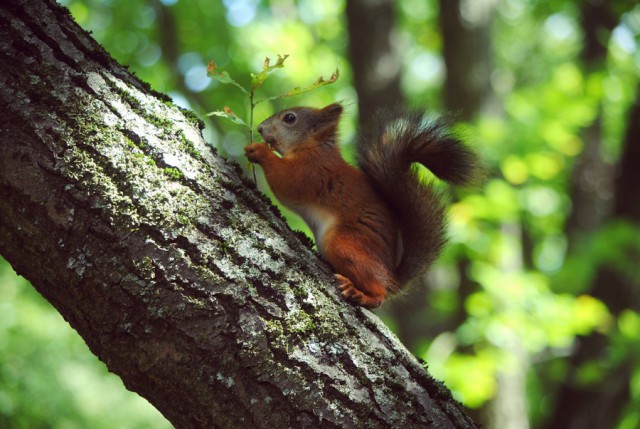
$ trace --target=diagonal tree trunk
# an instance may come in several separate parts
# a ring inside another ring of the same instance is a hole
[[[240,180],[234,167],[214,154],[201,138],[198,121],[154,92],[113,61],[71,18],[67,11],[49,0],[4,0],[0,12],[0,253],[46,297],[81,335],[92,350],[132,390],[147,398],[177,427],[424,427],[467,428],[476,427],[442,385],[434,380],[369,311],[349,306],[338,298],[330,271],[259,195]]]

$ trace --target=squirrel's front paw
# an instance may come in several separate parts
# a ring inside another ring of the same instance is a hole
[[[244,148],[246,157],[250,162],[255,163],[260,163],[261,159],[262,159],[267,155],[270,150],[267,144],[263,143],[251,143]]]

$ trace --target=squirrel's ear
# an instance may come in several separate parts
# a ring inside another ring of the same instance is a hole
[[[328,126],[336,126],[338,123],[343,109],[341,105],[337,103],[333,103],[317,111],[317,119],[314,128],[324,128]]]
[[[328,121],[333,121],[337,122],[343,110],[342,104],[337,103],[333,103],[321,109],[322,114],[326,117]]]

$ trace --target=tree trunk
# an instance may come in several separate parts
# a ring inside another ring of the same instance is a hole
[[[440,26],[443,36],[443,54],[446,66],[444,101],[447,109],[456,113],[464,120],[473,121],[481,112],[502,115],[502,105],[495,97],[491,80],[493,66],[492,25],[497,2],[493,0],[439,0],[440,12]],[[497,387],[495,396],[483,408],[479,414],[483,415],[484,424],[489,429],[526,429],[530,427],[527,411],[526,379],[530,364],[524,345],[519,338],[515,338],[501,349],[514,358],[515,365],[498,369],[496,379]],[[525,271],[527,260],[526,255],[532,253],[527,247],[527,232],[519,222],[501,225],[502,239],[511,243],[502,249],[500,269],[502,273],[515,273]],[[462,259],[458,266],[460,277],[458,312],[451,319],[452,331],[465,320],[465,301],[479,287],[467,275],[470,262]]]
[[[296,237],[268,203],[239,179],[235,167],[215,155],[202,139],[197,120],[148,88],[111,59],[72,19],[68,12],[50,0],[5,0],[0,9],[0,218],[0,253],[45,296],[80,334],[91,349],[132,390],[147,398],[177,427],[433,427],[466,428],[476,427],[442,385],[437,383],[369,311],[352,307],[339,298],[329,269]]]
[[[600,333],[594,333],[581,339],[576,346],[576,352],[571,359],[568,373],[557,394],[557,400],[554,412],[545,427],[549,429],[578,429],[586,427],[612,427],[618,422],[626,404],[630,402],[631,384],[636,359],[632,344],[624,355],[613,356],[614,350],[610,338]],[[614,187],[615,191],[613,210],[610,220],[628,222],[637,228],[640,224],[640,186],[638,188],[640,155],[640,85],[637,89],[635,103],[631,106],[628,117],[628,126]],[[598,270],[590,292],[593,296],[605,302],[613,315],[618,316],[626,309],[640,312],[640,293],[638,286],[640,279],[640,269],[633,274],[625,273],[603,264]],[[580,370],[589,364],[595,364],[602,369],[601,379],[607,382],[591,384],[580,380]],[[629,256],[629,262],[639,257],[635,242],[626,252]]]
[[[391,0],[348,0],[346,6],[346,10],[349,38],[349,58],[353,68],[354,84],[358,96],[359,116],[359,130],[365,129],[370,125],[375,113],[379,108],[389,108],[402,105],[404,101],[400,87],[401,63],[396,47],[397,39],[395,28],[395,3]]]
[[[493,98],[492,87],[490,78],[492,70],[492,51],[491,28],[495,4],[494,0],[471,1],[463,0],[439,0],[440,14],[440,26],[443,37],[443,55],[446,67],[445,89],[443,98],[445,107],[459,116],[463,120],[471,120],[482,110],[488,107]],[[463,15],[463,7],[466,11],[466,19]]]
[[[640,86],[636,94],[636,100],[630,109],[627,123],[628,127],[618,168],[618,178],[614,177],[613,168],[602,158],[602,107],[599,106],[598,117],[582,132],[585,146],[572,175],[571,192],[572,212],[566,224],[570,252],[580,252],[584,236],[594,233],[608,222],[621,220],[640,225],[640,189],[638,185],[638,172],[640,132]],[[550,429],[576,429],[586,427],[614,427],[631,395],[630,381],[633,373],[633,353],[629,351],[623,359],[611,356],[610,336],[595,332],[578,340],[565,378],[557,390],[554,410],[544,427]],[[582,3],[580,8],[581,24],[584,42],[581,58],[587,72],[601,72],[607,57],[607,45],[609,36],[619,21],[621,9],[603,1],[588,1]],[[638,278],[632,279],[604,264],[599,267],[593,282],[584,292],[592,295],[605,303],[613,315],[618,316],[627,308],[640,310],[640,295],[638,291]],[[580,381],[580,371],[590,363],[602,368],[602,379],[607,382],[594,385]]]
[[[582,132],[584,147],[572,172],[570,194],[572,210],[566,223],[566,231],[571,252],[581,247],[583,236],[592,233],[602,227],[610,212],[613,199],[611,195],[613,167],[602,157],[602,147],[603,131],[602,127],[603,113],[602,103],[598,102],[596,118]],[[608,52],[607,46],[610,34],[619,21],[619,17],[612,13],[612,6],[608,1],[585,1],[580,4],[580,21],[584,43],[579,57],[586,73],[601,73],[605,65]]]
[[[356,0],[347,2],[347,23],[349,31],[349,59],[353,66],[354,84],[359,99],[359,132],[370,127],[375,127],[375,112],[384,109],[404,106],[405,99],[400,87],[401,75],[401,62],[396,44],[396,18],[394,2],[389,0],[381,1]],[[382,311],[389,314],[393,319],[396,333],[403,343],[412,351],[416,350],[417,345],[427,337],[426,326],[422,321],[425,303],[425,291],[423,287],[416,285],[403,292],[403,296],[390,301]]]
[[[443,37],[443,55],[446,66],[445,84],[443,98],[445,109],[459,116],[461,120],[471,121],[490,105],[494,97],[490,77],[492,69],[492,37],[491,24],[493,20],[495,1],[486,0],[471,2],[462,0],[439,0],[440,13],[439,18],[440,31]],[[465,300],[479,287],[468,276],[470,260],[463,259],[458,262],[458,270],[460,281],[458,293],[458,310],[446,324],[446,329],[454,331],[466,320],[467,315],[464,309]],[[475,12],[468,12],[469,17],[464,20],[462,10],[463,6]]]

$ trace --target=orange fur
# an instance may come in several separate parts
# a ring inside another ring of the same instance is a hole
[[[301,215],[313,231],[319,251],[335,270],[341,296],[355,303],[370,308],[379,306],[386,297],[422,274],[437,255],[444,242],[444,206],[436,192],[421,183],[411,163],[420,162],[432,170],[438,177],[455,184],[468,183],[475,169],[476,156],[462,144],[442,131],[440,123],[423,124],[421,115],[409,115],[378,121],[379,134],[357,146],[359,168],[347,164],[340,155],[336,139],[337,127],[342,108],[338,103],[320,109],[297,107],[279,112],[259,125],[258,130],[266,142],[283,156],[279,158],[266,143],[253,143],[244,148],[249,161],[262,165],[267,180],[278,200]]]
[[[358,304],[368,307],[378,307],[387,296],[387,291],[398,289],[393,274],[396,255],[398,231],[387,206],[378,196],[361,171],[345,162],[336,147],[322,147],[312,140],[301,143],[298,149],[279,158],[265,143],[253,143],[244,148],[249,161],[260,164],[272,190],[279,201],[299,213],[313,230],[319,251],[339,275],[341,295]]]

